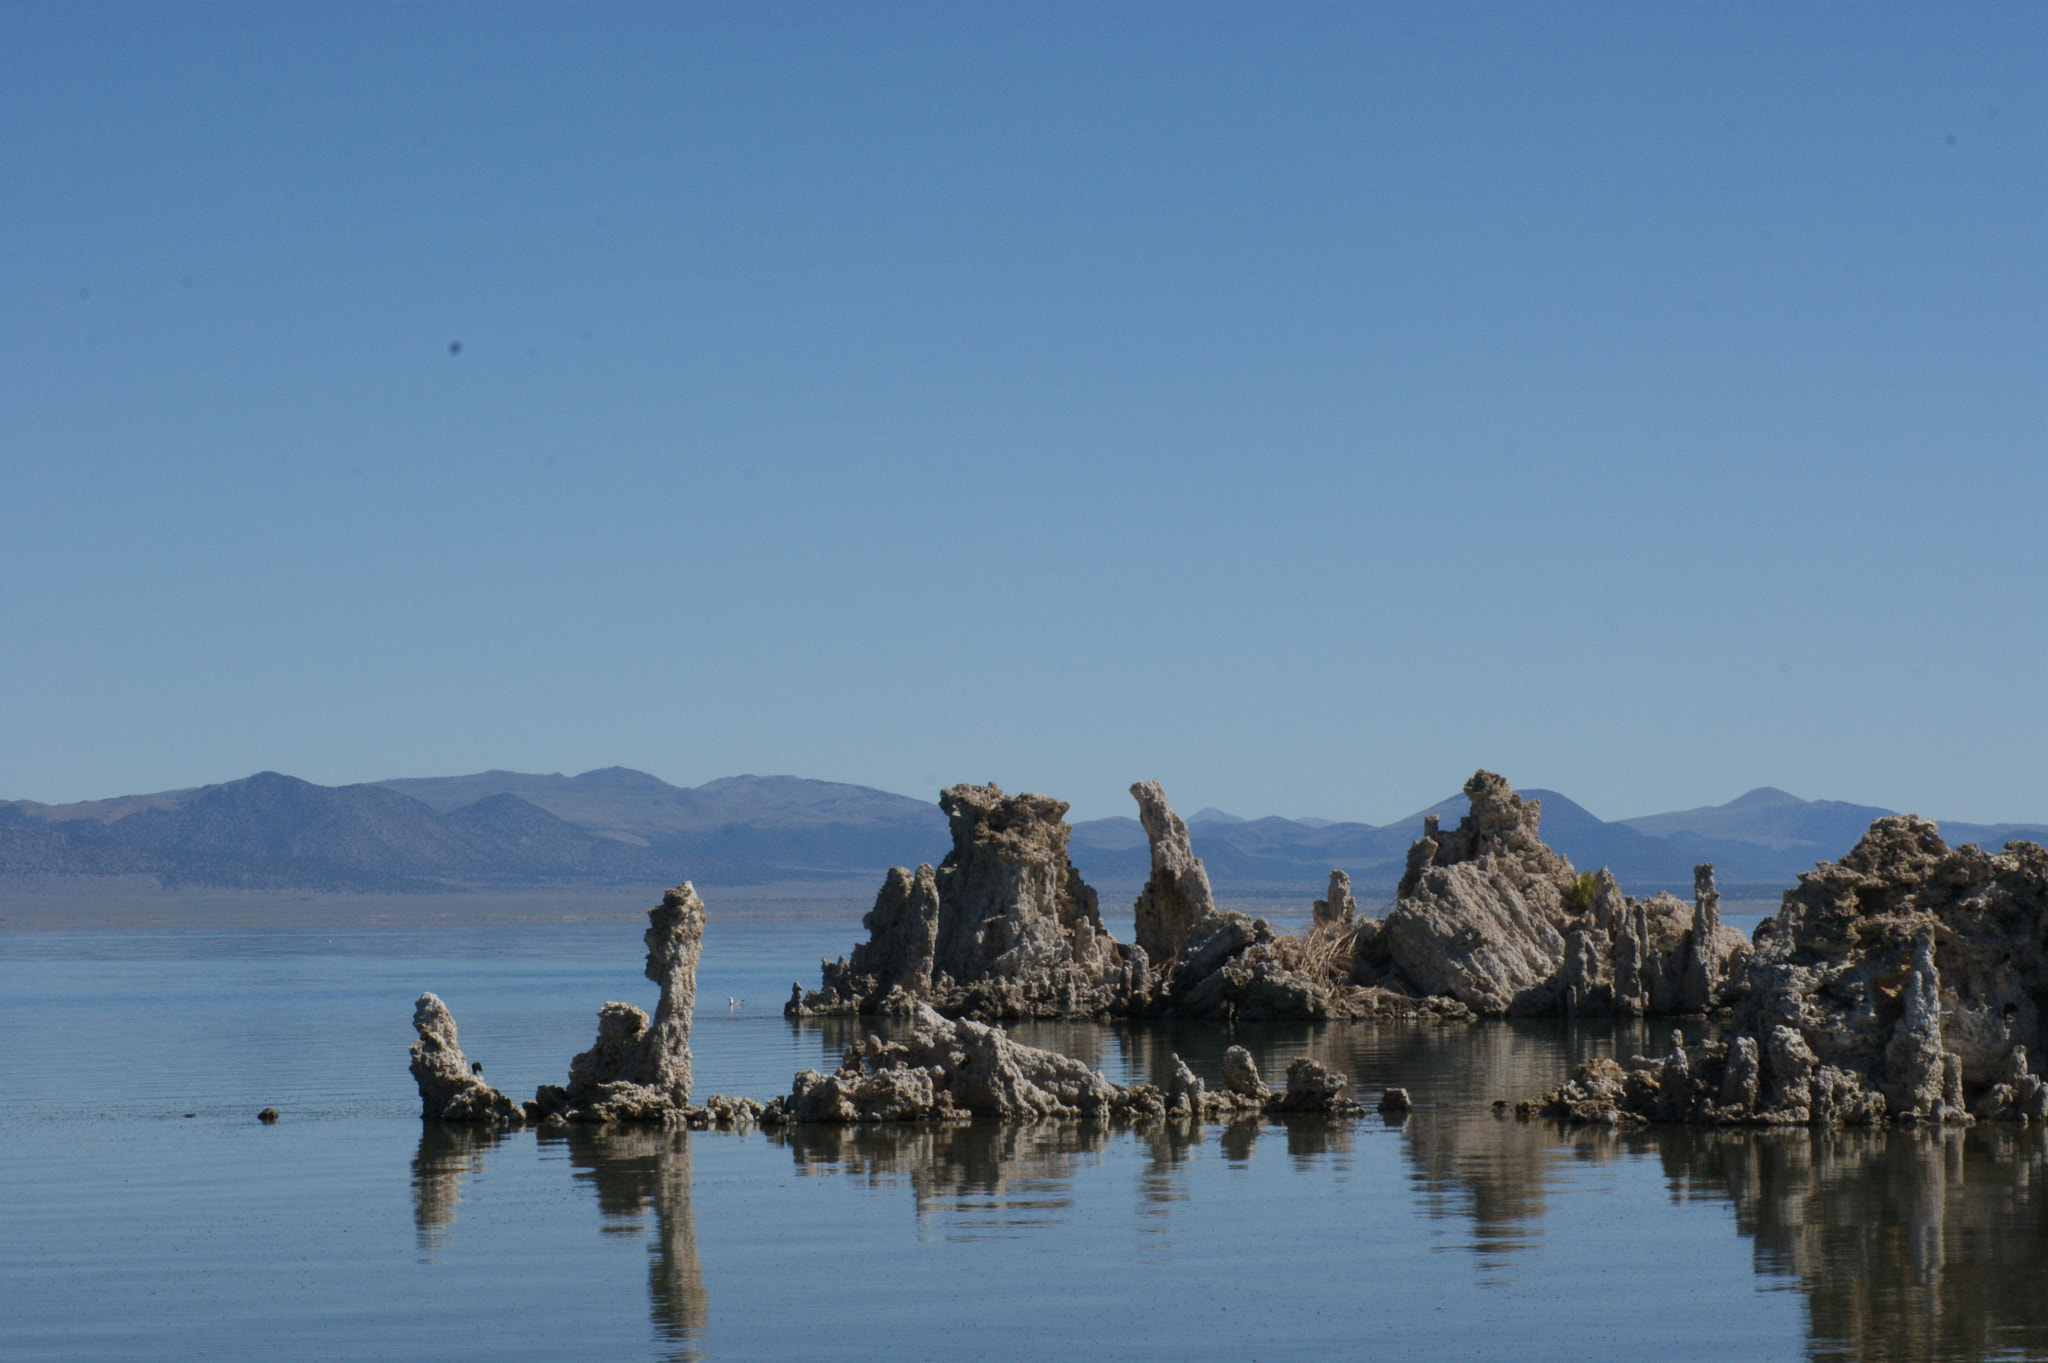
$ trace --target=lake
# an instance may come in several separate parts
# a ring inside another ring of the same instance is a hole
[[[10,1360],[140,1358],[928,1358],[1295,1359],[1325,1356],[2048,1359],[2048,1134],[2037,1128],[1867,1132],[1569,1132],[1496,1114],[1494,1100],[1534,1096],[1587,1056],[1664,1049],[1670,1024],[1039,1025],[1014,1029],[1021,1039],[1079,1056],[1121,1082],[1164,1079],[1176,1052],[1213,1083],[1224,1046],[1248,1045],[1271,1080],[1304,1053],[1352,1075],[1362,1100],[1403,1085],[1417,1102],[1406,1120],[1256,1122],[1179,1131],[1062,1125],[752,1132],[485,1133],[423,1125],[406,1065],[413,997],[431,988],[455,1013],[466,1052],[516,1098],[562,1076],[608,998],[654,1006],[635,925],[379,928],[369,930],[0,932],[0,1019],[9,1079],[0,1132],[9,1190],[0,1199],[0,1356]],[[858,932],[849,922],[720,921],[712,905],[693,1041],[697,1095],[784,1093],[796,1068],[830,1068],[858,1026],[780,1017],[791,979],[815,985],[817,957],[846,951]]]

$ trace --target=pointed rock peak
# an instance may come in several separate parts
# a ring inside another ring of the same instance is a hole
[[[1152,874],[1133,907],[1136,936],[1149,961],[1161,965],[1173,961],[1186,945],[1192,925],[1214,910],[1213,893],[1203,864],[1193,853],[1187,824],[1171,809],[1158,781],[1135,782],[1129,790],[1139,806],[1140,819],[1150,843]]]
[[[1807,802],[1781,789],[1768,786],[1760,786],[1741,795],[1720,807],[1729,809],[1766,807],[1803,804]]]

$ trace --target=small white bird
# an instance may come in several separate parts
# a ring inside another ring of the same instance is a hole
[[[744,1004],[745,1000],[741,998],[737,998],[729,996],[728,1001],[729,1008],[733,1007],[737,1007]]]

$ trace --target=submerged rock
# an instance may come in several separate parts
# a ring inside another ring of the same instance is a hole
[[[1821,864],[1785,893],[1779,913],[1759,926],[1752,952],[1733,958],[1743,973],[1725,1036],[1688,1048],[1679,1039],[1665,1061],[1594,1062],[1579,1068],[1566,1083],[1520,1110],[1575,1122],[1682,1121],[1708,1123],[1855,1125],[1887,1120],[1966,1125],[1975,1116],[2003,1119],[2048,1119],[2048,1096],[2027,1066],[2027,1050],[2048,1043],[2042,1000],[2048,999],[2048,851],[2019,840],[1992,856],[1971,845],[1947,849],[1934,824],[1916,816],[1880,817],[1841,862]],[[1678,982],[1718,967],[1704,952],[1689,958]]]

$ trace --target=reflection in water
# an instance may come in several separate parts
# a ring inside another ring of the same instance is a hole
[[[1675,1193],[1705,1192],[1732,1200],[1741,1232],[1753,1238],[1758,1270],[1796,1277],[1807,1299],[1811,1357],[1899,1360],[2048,1355],[2048,1131],[2000,1126],[1975,1129],[1727,1132],[1659,1131],[1652,1143]]]
[[[606,1230],[638,1231],[652,1209],[655,1235],[649,1249],[648,1292],[653,1326],[670,1360],[697,1360],[708,1310],[691,1207],[690,1135],[686,1129],[570,1127],[565,1133],[537,1133],[542,1143],[565,1143],[575,1177],[593,1187]],[[506,1137],[487,1131],[423,1121],[419,1149],[414,1161],[415,1224],[422,1248],[438,1248],[446,1242],[463,1176],[478,1171],[487,1152]]]
[[[698,1348],[708,1311],[691,1208],[690,1132],[682,1128],[592,1128],[571,1126],[564,1135],[540,1135],[542,1141],[566,1141],[576,1177],[594,1186],[602,1215],[612,1221],[640,1223],[651,1206],[655,1217],[655,1240],[650,1247],[649,1280],[650,1311],[657,1334],[670,1348],[667,1357],[678,1360],[701,1358]]]
[[[963,1124],[796,1126],[771,1131],[768,1138],[788,1149],[799,1171],[810,1176],[836,1172],[862,1180],[872,1187],[908,1183],[920,1218],[941,1205],[960,1212],[958,1234],[969,1240],[1010,1233],[1055,1219],[1072,1204],[1071,1183],[1082,1161],[1098,1161],[1112,1133],[1093,1124],[976,1122]]]
[[[433,1253],[445,1245],[460,1197],[461,1178],[482,1168],[483,1156],[503,1138],[500,1133],[485,1129],[423,1122],[420,1142],[412,1165],[416,1238],[422,1252]]]
[[[1021,1039],[1081,1056],[1123,1082],[1163,1082],[1177,1052],[1199,1073],[1215,1074],[1225,1046],[1248,1045],[1271,1078],[1300,1054],[1355,1076],[1357,1095],[1370,1104],[1384,1086],[1409,1087],[1417,1107],[1395,1126],[1411,1194],[1432,1217],[1472,1226],[1470,1246],[1491,1279],[1510,1280],[1548,1218],[1596,1214],[1572,1171],[1610,1164],[1612,1179],[1657,1177],[1672,1201],[1726,1204],[1761,1276],[1795,1282],[1806,1303],[1809,1355],[1816,1359],[1967,1359],[2048,1354],[2048,1135],[2039,1128],[1862,1131],[1647,1129],[1625,1132],[1562,1129],[1496,1114],[1492,1100],[1534,1093],[1591,1055],[1640,1052],[1666,1039],[1639,1024],[1362,1024],[1225,1029],[1044,1023],[1016,1029]],[[1223,1194],[1194,1167],[1203,1157],[1241,1165],[1264,1150],[1303,1167],[1365,1163],[1386,1129],[1376,1117],[1359,1123],[1305,1117],[1204,1126],[1161,1124],[1133,1130],[1069,1123],[785,1128],[765,1133],[805,1177],[849,1177],[879,1191],[908,1187],[921,1226],[951,1241],[1027,1237],[1076,1218],[1076,1190],[1088,1169],[1130,1167],[1137,1229],[1165,1230],[1192,1198]],[[648,1281],[653,1320],[674,1358],[695,1357],[708,1316],[690,1209],[690,1135],[683,1131],[571,1132],[538,1139],[566,1142],[572,1168],[593,1187],[607,1223],[656,1221]],[[426,1125],[412,1169],[419,1243],[430,1250],[445,1242],[463,1175],[476,1171],[500,1136]],[[814,1025],[825,1056],[875,1027],[873,1021],[828,1019]],[[1343,1199],[1331,1200],[1332,1219],[1352,1215]]]

